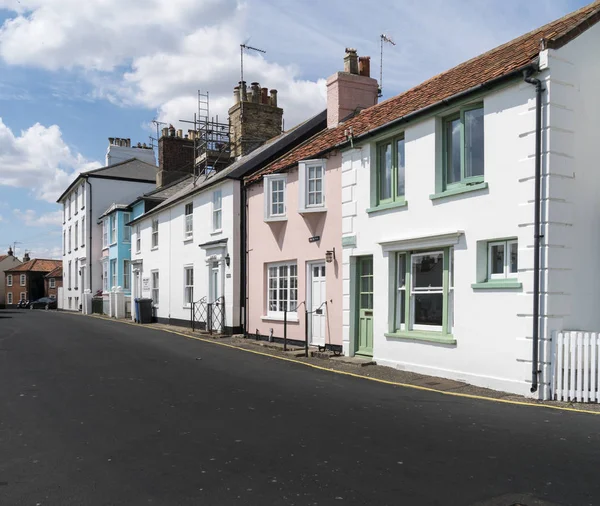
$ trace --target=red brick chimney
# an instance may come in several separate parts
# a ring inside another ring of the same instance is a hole
[[[378,96],[378,81],[370,77],[370,57],[358,57],[356,49],[346,48],[344,60],[344,71],[336,73],[327,79],[327,128],[335,128],[345,118],[359,109],[367,108],[377,104]]]
[[[160,188],[185,176],[194,173],[195,158],[194,149],[194,140],[183,136],[181,129],[177,130],[171,124],[168,128],[164,128],[158,143],[159,153],[159,165],[157,169],[156,187]]]

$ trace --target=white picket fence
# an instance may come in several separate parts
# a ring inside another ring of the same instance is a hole
[[[560,401],[593,402],[600,402],[600,394],[599,390],[600,380],[599,354],[600,334],[595,332],[565,331],[554,334],[554,344],[552,362],[553,379],[552,384],[552,398]]]

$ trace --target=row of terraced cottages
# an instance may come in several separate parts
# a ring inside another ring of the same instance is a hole
[[[254,84],[250,93],[243,82],[234,90],[234,105],[230,110],[232,163],[191,177],[182,164],[168,162],[168,152],[181,152],[190,140],[164,133],[156,189],[131,204],[131,297],[152,297],[158,322],[193,324],[208,330],[304,343],[373,359],[380,364],[519,394],[549,396],[552,332],[571,328],[600,329],[600,270],[594,267],[600,240],[597,198],[598,171],[595,141],[600,137],[599,57],[594,48],[600,47],[600,6],[596,3],[459,65],[391,99],[378,103],[378,82],[369,76],[369,59],[347,49],[343,70],[327,79],[327,110],[283,134],[276,94]]]

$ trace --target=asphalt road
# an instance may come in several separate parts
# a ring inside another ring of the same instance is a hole
[[[494,505],[600,504],[600,417],[446,396],[339,375],[153,330],[75,315],[41,311],[0,311],[0,505],[345,505]]]

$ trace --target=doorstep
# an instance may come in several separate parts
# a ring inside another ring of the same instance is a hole
[[[343,356],[338,357],[334,356],[329,359],[335,361],[341,363],[353,365],[363,367],[372,365],[376,365],[376,362],[371,358],[355,356],[351,357]]]

